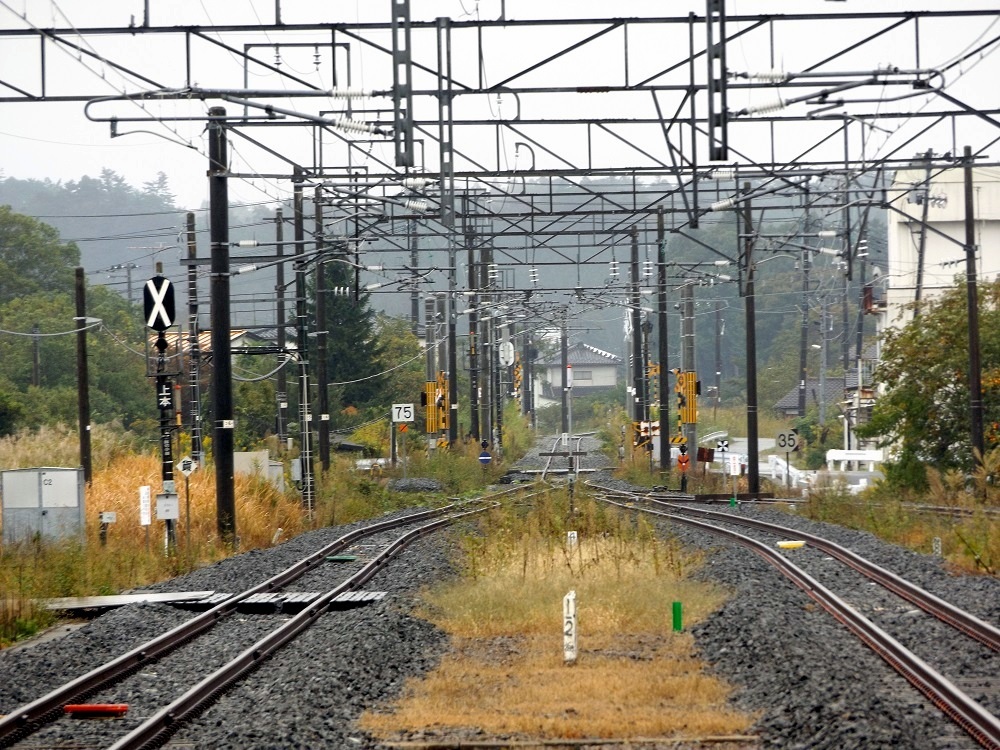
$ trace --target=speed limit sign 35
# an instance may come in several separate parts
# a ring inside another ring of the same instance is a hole
[[[797,450],[799,446],[798,435],[795,430],[779,432],[775,440],[776,448],[785,452],[792,452]]]

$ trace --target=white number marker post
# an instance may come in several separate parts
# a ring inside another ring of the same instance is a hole
[[[185,493],[186,505],[185,509],[186,531],[186,545],[188,556],[190,562],[191,556],[191,527],[190,496],[189,477],[198,467],[198,463],[189,456],[184,456],[178,463],[178,467],[185,478]]]
[[[729,472],[733,479],[733,496],[730,505],[735,506],[738,500],[738,479],[741,469],[741,458],[739,454],[733,453],[728,453],[727,457],[729,464]]]
[[[139,490],[140,510],[140,525],[145,526],[146,547],[147,555],[149,551],[149,528],[152,519],[151,506],[151,490],[150,486],[140,486]]]
[[[564,598],[563,605],[564,661],[567,665],[572,665],[576,663],[577,657],[577,626],[576,603],[575,591],[571,590]]]

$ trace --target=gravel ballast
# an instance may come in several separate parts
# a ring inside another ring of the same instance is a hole
[[[702,533],[663,520],[663,532],[677,535],[684,543],[709,550],[701,576],[724,585],[733,595],[720,610],[692,629],[699,650],[712,669],[735,686],[734,704],[760,714],[756,727],[763,748],[906,748],[912,750],[977,747],[840,624],[817,608],[808,597],[755,554]],[[281,650],[174,738],[211,748],[376,748],[379,743],[353,727],[361,711],[397,696],[406,678],[432,669],[448,646],[446,635],[411,613],[421,587],[453,574],[453,549],[446,534],[435,534],[406,549],[400,561],[379,573],[365,588],[390,592],[386,599],[360,608],[325,616],[298,641]],[[188,612],[160,604],[124,606],[45,646],[0,651],[0,713],[7,713],[32,698],[191,616]],[[935,557],[910,553],[866,534],[812,522],[787,513],[744,505],[738,511],[831,538],[995,625],[1000,617],[1000,582],[993,578],[951,575]],[[282,570],[307,552],[342,535],[349,526],[311,532],[268,550],[243,554],[157,586],[160,591],[200,590],[237,591]],[[182,663],[165,661],[139,675],[151,696],[187,669]],[[937,648],[959,676],[969,670],[968,657],[957,650]],[[229,651],[236,643],[226,627],[204,638],[228,639]],[[44,741],[57,745],[60,731],[49,728]],[[918,620],[900,612],[894,619],[905,623]],[[109,691],[108,698],[128,700]]]

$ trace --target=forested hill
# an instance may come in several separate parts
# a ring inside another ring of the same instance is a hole
[[[57,229],[63,241],[76,243],[80,247],[82,264],[90,275],[116,265],[130,263],[141,266],[143,273],[151,267],[151,250],[147,248],[175,245],[178,233],[184,226],[185,212],[176,207],[163,173],[140,189],[135,188],[114,172],[106,169],[97,178],[85,176],[65,183],[45,180],[6,178],[0,181],[0,204],[10,206],[16,212],[36,218]]]
[[[74,242],[80,250],[80,259],[91,284],[106,286],[135,301],[141,301],[142,283],[155,273],[157,261],[163,264],[163,274],[177,283],[185,283],[186,272],[180,262],[187,255],[186,214],[193,209],[196,217],[198,256],[208,257],[207,209],[177,206],[164,174],[138,188],[127,183],[124,178],[107,168],[97,178],[86,176],[66,182],[30,179],[0,178],[0,205],[9,205],[14,211],[37,219],[57,230],[63,242]],[[231,240],[273,237],[274,205],[230,208]],[[251,275],[240,278],[234,285],[234,293],[248,295],[273,294],[273,280]],[[270,324],[273,316],[254,316],[246,321],[236,321],[241,325]]]
[[[185,232],[187,207],[178,207],[163,174],[139,188],[128,184],[119,174],[106,169],[99,176],[64,182],[0,178],[0,203],[57,229],[63,242],[75,242],[91,285],[103,285],[136,302],[141,302],[142,285],[162,262],[164,274],[178,285],[186,284],[187,273],[180,261],[187,256]],[[602,297],[610,306],[575,315],[570,336],[621,356],[630,355],[623,347],[628,247],[581,247],[580,239],[571,232],[565,237],[549,237],[544,243],[562,252],[540,257],[538,283],[529,283],[526,269],[535,262],[535,242],[522,238],[496,240],[494,249],[520,289],[531,287],[539,299],[546,288],[582,287],[586,297]],[[761,247],[760,256],[774,256],[774,261],[761,264],[757,281],[757,331],[759,364],[770,374],[760,398],[776,400],[794,386],[799,369],[804,275],[797,262],[799,251]],[[698,372],[720,372],[738,386],[745,372],[743,305],[735,282],[739,271],[735,267],[707,269],[727,276],[730,281],[697,288],[695,307]],[[853,342],[859,292],[855,282],[847,286],[848,307],[843,309],[844,278],[835,258],[817,253],[811,264],[809,317],[817,321],[825,309],[834,328],[826,332],[830,341]],[[680,269],[710,265],[721,257],[735,257],[737,245],[734,214],[723,211],[702,222],[702,229],[669,236],[668,260]],[[252,273],[234,273],[231,279],[232,325],[237,329],[275,325],[276,268],[268,267]],[[230,240],[256,239],[268,243],[275,238],[275,202],[230,207]],[[391,280],[411,261],[403,242],[391,238],[365,243],[365,263],[380,263],[391,270],[385,275],[361,279],[361,284]],[[395,283],[371,295],[372,308],[408,317],[411,303],[409,290]],[[419,240],[419,267],[442,269],[449,265],[448,253],[440,239],[432,236]],[[680,347],[678,293],[673,291],[668,301],[670,362],[678,361]],[[764,218],[767,231],[795,233],[799,217],[793,212],[776,211]],[[872,256],[883,257],[885,231],[881,212],[873,212],[868,232]],[[199,258],[209,257],[208,211],[199,206],[195,210]],[[233,248],[232,265],[236,269],[265,250]],[[199,286],[203,315],[208,313],[208,276],[203,271]],[[579,195],[556,196],[552,209],[572,208]],[[547,183],[527,181],[523,187],[527,193],[545,194]],[[458,255],[458,280],[468,278],[465,251]],[[620,277],[612,284],[609,270],[612,259],[623,263]],[[588,190],[616,190],[619,185],[587,182]],[[645,261],[656,249],[647,244],[641,250]],[[307,205],[307,233],[312,227],[312,207]],[[284,238],[290,241],[293,229],[286,223]],[[289,223],[293,210],[285,205],[285,221]],[[492,225],[484,223],[482,233],[492,235]],[[499,222],[495,234],[502,234],[503,222]],[[833,350],[830,362],[839,360]]]

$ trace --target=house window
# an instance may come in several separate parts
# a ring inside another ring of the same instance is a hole
[[[574,382],[579,381],[592,381],[593,379],[592,371],[588,370],[578,370],[574,369],[573,374]]]

